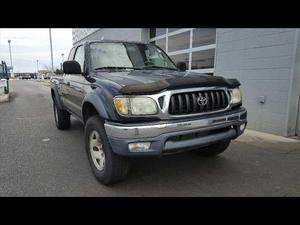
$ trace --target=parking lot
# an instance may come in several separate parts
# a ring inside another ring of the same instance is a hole
[[[66,131],[58,130],[55,126],[53,116],[49,85],[45,82],[41,82],[34,80],[10,80],[11,102],[0,104],[0,196],[300,196],[300,139],[278,137],[246,130],[246,133],[233,142],[227,151],[216,158],[203,158],[190,152],[159,158],[137,159],[133,160],[131,173],[125,181],[108,187],[100,184],[93,176],[84,148],[83,127],[81,123],[73,119],[71,129]]]

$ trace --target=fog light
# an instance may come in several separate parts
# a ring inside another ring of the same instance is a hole
[[[245,128],[245,123],[244,123],[240,125],[240,131],[243,131]]]
[[[129,143],[128,145],[129,151],[134,152],[144,152],[149,150],[150,146],[151,143],[149,142],[139,142],[135,143]]]

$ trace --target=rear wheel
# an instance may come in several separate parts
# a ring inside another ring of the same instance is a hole
[[[199,155],[207,157],[212,157],[217,155],[220,154],[226,150],[229,145],[231,141],[232,140],[228,140],[228,141],[219,142],[214,144],[212,144],[208,146],[195,150],[193,151]]]
[[[89,118],[85,125],[85,143],[86,149],[91,167],[94,174],[97,179],[102,183],[107,185],[115,183],[124,179],[127,175],[129,171],[129,163],[127,159],[118,155],[113,152],[111,148],[104,129],[103,123],[97,115]]]
[[[58,129],[67,129],[69,128],[71,123],[70,120],[70,114],[65,110],[59,109],[56,103],[55,99],[54,98],[53,103],[54,117],[56,125]]]

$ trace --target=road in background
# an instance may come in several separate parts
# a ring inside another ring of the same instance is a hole
[[[273,140],[265,137],[258,138],[254,136],[244,135],[234,141],[226,152],[215,158],[202,158],[190,152],[159,158],[133,160],[131,173],[126,181],[107,187],[101,184],[93,177],[84,148],[83,127],[78,121],[72,120],[71,130],[61,131],[55,127],[49,87],[44,82],[20,80],[10,81],[11,93],[11,102],[0,104],[0,196],[300,196],[300,141],[283,138]]]

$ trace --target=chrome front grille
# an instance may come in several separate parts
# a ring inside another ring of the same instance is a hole
[[[169,106],[169,115],[180,115],[212,112],[226,109],[229,104],[229,95],[223,90],[202,90],[200,91],[188,92],[182,93],[178,93],[171,95]]]
[[[230,89],[226,87],[199,87],[195,88],[191,88],[171,90],[167,90],[156,94],[146,95],[138,95],[141,97],[148,97],[153,99],[157,103],[158,109],[158,113],[154,115],[149,115],[146,117],[158,117],[162,120],[177,118],[183,118],[211,114],[225,111],[230,109],[231,107]],[[197,99],[197,98],[201,97],[206,97],[208,103],[204,106],[198,104]],[[135,117],[144,117],[143,115]]]

